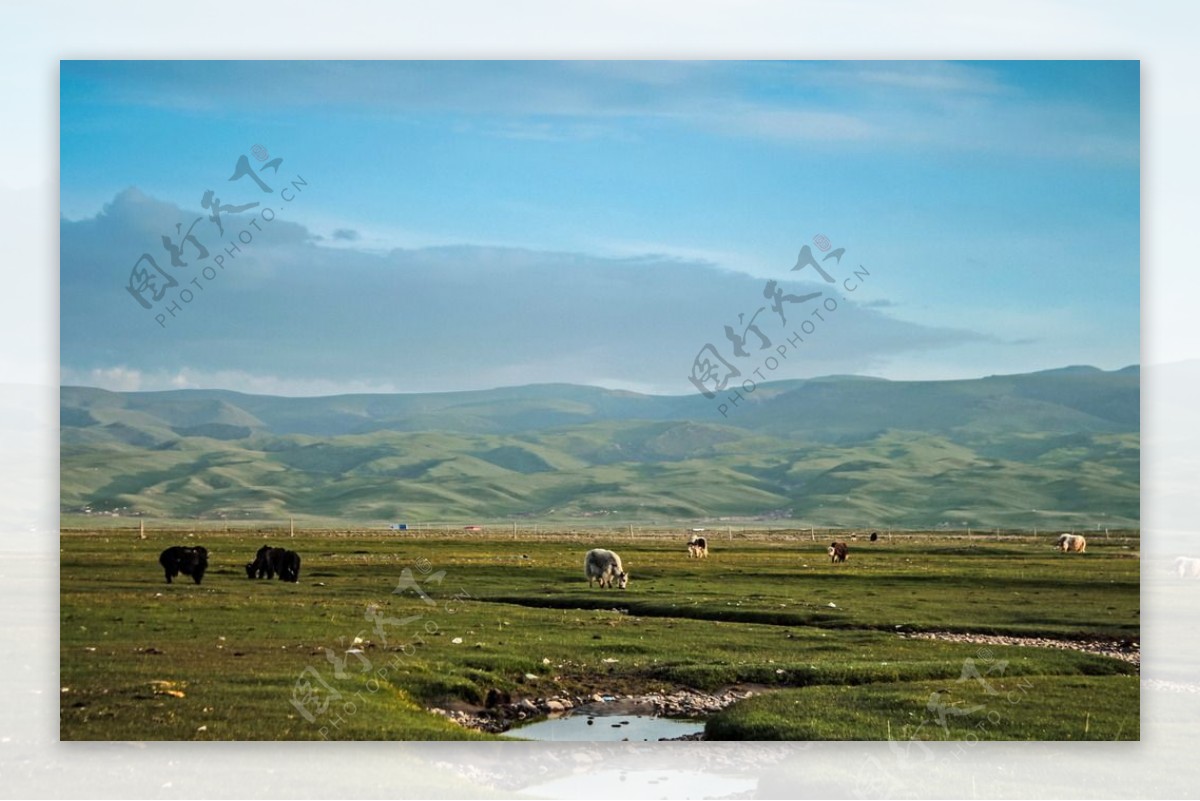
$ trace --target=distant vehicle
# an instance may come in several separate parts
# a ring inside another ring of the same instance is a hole
[[[391,530],[397,530],[404,531],[408,529],[407,525],[402,523],[395,523],[390,526]]]
[[[483,526],[474,525],[470,526],[465,526],[464,529],[466,531],[472,531],[477,532],[483,530]]]

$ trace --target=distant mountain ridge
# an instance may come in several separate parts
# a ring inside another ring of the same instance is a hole
[[[1114,371],[1074,366],[1035,373],[952,381],[918,382],[840,376],[762,384],[723,416],[716,401],[698,395],[656,396],[586,386],[549,384],[455,393],[274,397],[219,390],[116,392],[84,387],[61,388],[62,512],[119,509],[164,517],[269,517],[295,515],[354,520],[508,518],[698,519],[789,516],[821,524],[932,525],[948,522],[1009,526],[1082,522],[1089,514],[1115,525],[1137,525],[1141,370],[1135,366]]]

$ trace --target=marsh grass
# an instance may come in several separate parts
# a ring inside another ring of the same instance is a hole
[[[900,638],[895,629],[1138,639],[1138,560],[1127,539],[1092,545],[1084,556],[1057,555],[1042,540],[964,540],[930,534],[893,543],[851,544],[850,562],[831,566],[822,544],[792,536],[714,543],[709,560],[690,560],[680,538],[590,539],[567,536],[396,537],[366,532],[174,532],[150,531],[144,541],[128,531],[64,532],[61,539],[61,736],[66,739],[472,739],[488,737],[454,725],[426,708],[480,705],[491,688],[518,697],[667,690],[683,686],[712,691],[738,682],[802,695],[821,725],[804,723],[805,736],[882,739],[879,724],[896,704],[924,708],[925,681],[955,681],[978,646]],[[1137,683],[1128,664],[1075,651],[991,646],[996,658],[1007,660],[1006,680],[1032,676],[1048,688],[1069,680],[1078,703],[1090,703],[1089,734],[1111,735],[1096,699],[1118,695],[1123,739],[1137,731]],[[247,580],[242,566],[264,541],[296,549],[304,559],[300,584]],[[582,572],[583,553],[594,544],[619,551],[633,578],[628,591],[589,589]],[[172,544],[205,544],[211,567],[201,586],[181,577],[168,586],[157,563],[158,552]],[[292,704],[298,679],[307,669],[316,670],[341,696],[342,712],[333,706],[311,723]],[[758,699],[755,726],[726,722],[721,736],[799,733],[781,694],[778,702]],[[1009,730],[1018,740],[1061,731],[1030,724]],[[428,595],[395,591],[406,567]],[[345,662],[343,678],[335,678],[326,650]],[[844,697],[863,707],[844,724]],[[376,627],[371,615],[405,623]]]
[[[950,740],[1137,740],[1139,736],[1138,678],[1134,676],[1020,676],[1008,673],[997,677],[985,677],[987,683],[952,680],[815,686],[799,689],[785,689],[745,700],[709,718],[705,731],[707,739],[750,740],[837,740],[888,739],[899,742]]]

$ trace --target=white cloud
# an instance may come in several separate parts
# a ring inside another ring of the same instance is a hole
[[[62,368],[62,386],[89,386],[114,391],[160,391],[190,389],[229,389],[250,394],[293,396],[323,396],[345,394],[390,394],[402,391],[396,384],[388,381],[356,380],[329,380],[317,378],[291,378],[267,374],[259,374],[238,370],[209,370],[186,367],[171,371],[144,371],[122,365],[84,370]]]
[[[61,383],[65,386],[74,385],[91,386],[116,391],[139,391],[146,388],[143,383],[143,374],[141,370],[122,365],[98,368],[82,371],[66,367],[61,371]],[[176,388],[174,387],[157,387],[161,388]]]
[[[334,250],[316,242],[302,226],[280,227],[238,258],[236,270],[220,276],[163,327],[134,307],[120,285],[90,265],[116,263],[144,236],[136,210],[178,216],[177,208],[123,193],[100,216],[62,225],[62,382],[125,390],[223,388],[261,394],[300,395],[442,391],[549,382],[580,383],[686,393],[693,359],[706,342],[728,350],[724,327],[737,324],[738,315],[764,305],[764,279],[744,272],[738,255],[628,242],[626,257],[494,247],[464,246],[373,252],[348,245]],[[785,378],[867,370],[900,353],[938,352],[969,341],[987,340],[974,319],[948,328],[945,320],[900,319],[889,308],[863,308],[857,295],[844,299],[836,318],[774,377]],[[786,262],[773,274],[799,294],[832,290],[788,271]],[[777,345],[793,331],[766,310],[760,323]],[[789,324],[794,328],[809,310],[788,309]]]

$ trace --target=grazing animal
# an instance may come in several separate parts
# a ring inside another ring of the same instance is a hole
[[[848,546],[843,542],[832,542],[828,549],[828,553],[831,558],[831,563],[842,563],[846,561],[848,556]]]
[[[1181,556],[1174,559],[1174,569],[1180,578],[1200,578],[1200,559]]]
[[[172,583],[174,577],[180,574],[191,576],[196,584],[200,584],[208,565],[207,556],[207,550],[203,547],[172,546],[166,549],[160,554],[159,563],[163,567],[167,583]]]
[[[1081,553],[1086,552],[1086,540],[1083,536],[1064,533],[1059,536],[1054,547],[1060,550],[1062,553],[1075,552]]]
[[[871,542],[876,542],[878,539],[878,532],[872,532],[869,538]]]
[[[263,545],[258,551],[253,561],[246,564],[246,570],[248,578],[255,579],[267,578],[272,579],[277,571],[277,565],[285,549]]]
[[[280,581],[281,580],[297,583],[299,579],[301,559],[297,552],[290,550],[285,550],[276,566]]]
[[[621,589],[626,589],[629,581],[628,573],[624,570],[620,557],[614,552],[604,549],[592,549],[585,555],[585,574],[591,587],[594,581],[599,583],[601,587],[607,588],[611,587],[614,580]]]
[[[689,557],[704,558],[708,557],[708,548],[706,539],[703,537],[695,537],[694,535],[688,544],[688,549]]]
[[[288,581],[297,582],[300,568],[300,556],[295,552],[281,548],[264,545],[258,551],[254,561],[247,563],[245,567],[248,578],[254,579],[259,578],[273,579],[277,574],[279,579]]]

